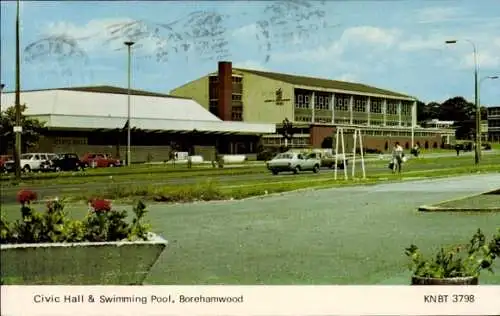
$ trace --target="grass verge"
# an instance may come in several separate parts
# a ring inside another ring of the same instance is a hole
[[[498,166],[480,166],[478,167],[469,167],[447,168],[408,172],[401,176],[384,173],[374,174],[365,179],[343,180],[341,174],[338,180],[333,179],[332,173],[312,178],[296,177],[284,180],[280,179],[265,181],[261,179],[249,180],[227,184],[221,184],[210,180],[194,185],[151,185],[147,186],[113,185],[83,194],[70,194],[66,197],[75,200],[87,200],[94,197],[116,200],[140,198],[160,202],[182,202],[238,199],[304,189],[313,189],[357,185],[367,185],[390,181],[403,181],[418,178],[435,178],[486,172],[497,172]]]
[[[3,187],[14,187],[20,185],[45,185],[49,186],[58,185],[83,184],[93,182],[114,184],[119,182],[134,181],[148,181],[165,180],[190,177],[210,177],[240,175],[263,174],[270,172],[261,164],[253,164],[249,163],[248,165],[234,166],[228,166],[222,169],[209,167],[194,167],[190,170],[185,166],[178,166],[174,168],[162,166],[151,166],[151,168],[142,168],[128,169],[127,167],[110,169],[111,168],[91,170],[79,173],[66,173],[34,174],[29,178],[24,178],[21,183],[17,183],[10,178],[6,181],[1,182]],[[410,159],[404,166],[404,170],[429,169],[451,167],[465,167],[470,165],[472,161],[470,156],[461,156],[459,157],[437,157],[417,159],[417,158]],[[383,170],[386,171],[387,159],[375,160],[365,162],[370,174],[375,168],[375,172]],[[485,165],[495,165],[500,166],[500,155],[484,155],[482,162]],[[359,166],[359,158],[355,161]]]
[[[432,212],[500,212],[500,188],[495,190],[491,191],[480,194],[473,195],[445,201],[432,205],[428,206],[426,205],[419,207],[419,211]]]

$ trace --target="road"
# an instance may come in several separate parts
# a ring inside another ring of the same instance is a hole
[[[157,232],[172,241],[168,252],[160,258],[160,264],[155,265],[147,279],[146,284],[185,284],[191,282],[207,284],[235,284],[245,277],[245,284],[364,284],[409,285],[410,272],[406,269],[408,262],[404,255],[404,248],[414,243],[426,252],[440,245],[449,245],[467,241],[479,227],[489,235],[500,225],[499,213],[466,214],[432,213],[418,213],[419,205],[437,203],[444,200],[457,198],[490,190],[500,185],[500,174],[483,174],[448,178],[362,186],[291,192],[246,200],[223,201],[189,204],[154,204],[149,206],[151,220]],[[480,284],[500,284],[500,275],[486,272],[481,277]],[[248,269],[247,261],[253,262],[257,269]],[[224,241],[223,246],[214,247],[220,240]],[[186,260],[194,255],[198,260]],[[231,268],[221,269],[221,264]]]
[[[193,174],[187,177],[173,178],[162,180],[157,178],[149,180],[129,181],[131,180],[114,182],[108,181],[71,184],[56,184],[52,185],[42,184],[28,184],[22,187],[36,191],[40,199],[67,194],[73,194],[80,192],[90,191],[94,192],[100,189],[104,189],[114,185],[127,186],[151,185],[155,186],[164,185],[188,185],[205,182],[209,179],[214,182],[227,185],[249,181],[255,181],[261,179],[263,182],[272,179],[272,181],[288,181],[292,178],[301,177],[313,178],[329,173],[333,175],[333,169],[322,169],[320,173],[316,174],[309,172],[305,172],[295,175],[289,173],[285,173],[274,176],[268,173],[233,175],[222,175],[209,177],[205,176],[200,176]],[[0,203],[11,203],[15,202],[16,194],[21,187],[3,187],[0,196]],[[373,164],[368,161],[366,165],[366,175],[378,173],[390,172],[384,164]],[[428,170],[434,168],[442,168],[442,165],[434,166],[429,164],[411,165],[411,171]],[[343,178],[344,174],[343,170],[338,170],[338,175],[339,179]],[[356,165],[357,175],[360,175],[361,169],[358,162]],[[348,175],[351,176],[352,169],[348,167]],[[441,157],[449,157],[449,154],[445,154]],[[433,158],[440,154],[433,154]],[[379,158],[374,160],[381,160]]]

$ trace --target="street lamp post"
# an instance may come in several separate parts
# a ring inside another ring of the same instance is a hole
[[[127,166],[131,166],[131,128],[130,124],[131,124],[130,120],[131,112],[131,48],[135,43],[132,41],[128,41],[123,43],[128,47],[128,82],[127,105]]]
[[[16,44],[15,76],[15,124],[14,128],[15,138],[15,153],[14,157],[15,161],[15,174],[16,180],[20,180],[21,176],[21,167],[20,163],[21,147],[21,135],[22,131],[21,120],[20,90],[20,0],[17,0],[16,5],[16,22],[15,33],[16,39]]]
[[[479,101],[478,86],[478,73],[477,50],[476,45],[470,40],[466,39],[465,41],[470,43],[473,47],[474,67],[474,91],[475,97],[476,119],[476,128],[475,132],[476,136],[475,143],[475,164],[478,165],[480,161],[481,157],[481,113]],[[444,42],[447,44],[456,44],[459,40],[449,40]]]

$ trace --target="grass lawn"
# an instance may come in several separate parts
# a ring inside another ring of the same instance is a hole
[[[434,205],[438,207],[449,208],[465,208],[472,209],[491,208],[495,207],[496,208],[500,208],[500,189],[494,194],[480,194],[475,196],[469,197],[448,201]]]
[[[120,182],[133,181],[161,181],[171,179],[189,178],[198,177],[202,180],[207,178],[220,176],[269,174],[269,171],[262,165],[249,164],[248,166],[221,169],[205,167],[196,168],[189,170],[184,166],[179,166],[175,169],[169,167],[155,166],[149,168],[138,168],[130,170],[126,168],[115,168],[111,170],[112,174],[106,173],[100,169],[78,174],[72,177],[70,173],[48,174],[37,174],[29,175],[33,178],[23,180],[23,184],[32,185],[55,185],[78,184],[99,181],[99,183],[106,183],[115,184]],[[473,166],[473,158],[470,156],[458,156],[460,157],[422,158],[410,158],[404,166],[404,171],[416,171],[426,169],[436,169]],[[374,174],[387,173],[390,171],[386,168],[388,161],[387,159],[368,161],[365,163],[367,170],[367,175]],[[500,155],[483,155],[481,165],[498,165],[500,171]],[[2,182],[2,186],[6,187],[19,185],[4,178]],[[356,161],[357,166],[356,169],[359,176],[361,170],[358,158]],[[349,176],[351,171],[351,165],[349,168]]]
[[[295,193],[279,196],[239,201],[170,205],[150,203],[148,219],[156,232],[167,238],[170,243],[167,249],[155,266],[147,280],[146,284],[409,284],[409,273],[406,269],[407,259],[403,254],[404,248],[414,243],[425,251],[436,250],[439,245],[467,242],[478,227],[482,229],[490,236],[500,224],[500,213],[472,214],[419,213],[416,209],[421,203],[432,203],[457,196],[457,191],[445,190],[441,184],[422,191],[414,191],[408,183],[361,188],[348,188]],[[496,263],[497,273],[484,272],[480,279],[481,284],[500,284],[500,265]],[[71,204],[66,208],[76,217],[82,217],[86,208],[83,204]],[[4,205],[3,212],[11,219],[18,216],[18,206]],[[465,187],[474,188],[478,182],[464,182]]]

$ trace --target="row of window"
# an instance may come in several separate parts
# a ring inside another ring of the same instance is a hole
[[[309,145],[309,138],[305,137],[302,137],[298,138],[294,138],[290,140],[287,141],[287,145],[292,146],[296,145],[297,146],[305,146]],[[285,139],[283,138],[267,138],[263,137],[262,140],[263,145],[285,145]]]
[[[488,126],[491,127],[500,127],[500,120],[489,120],[488,122]]]
[[[361,133],[365,136],[371,136],[392,137],[411,137],[411,131],[399,131],[377,130],[362,130]],[[282,137],[262,137],[262,141],[267,144],[276,144],[280,142],[283,142],[284,138]],[[413,137],[433,137],[437,134],[434,132],[415,132]],[[304,143],[308,141],[308,137],[294,137],[291,141],[298,144]]]
[[[489,108],[488,115],[489,116],[500,116],[500,108],[491,108],[490,110]]]
[[[79,138],[60,137],[56,137],[54,140],[54,144],[57,145],[87,145],[88,143],[88,139],[83,137]]]
[[[384,120],[370,120],[370,123],[368,125],[368,120],[364,119],[364,120],[353,119],[352,124],[357,125],[384,126]],[[312,122],[312,116],[304,115],[296,115],[294,122]],[[331,118],[327,117],[315,116],[314,122],[319,123],[326,123],[330,124],[332,122]],[[350,118],[334,118],[334,123],[339,124],[351,124]],[[387,126],[400,126],[399,121],[393,121],[387,120],[385,124]],[[411,121],[402,121],[401,126],[411,127]]]
[[[345,96],[335,98],[334,111],[349,111],[351,101],[350,97]],[[310,95],[297,94],[295,97],[295,108],[303,108],[307,109],[312,108],[311,99]],[[315,109],[324,110],[331,110],[331,97],[325,96],[315,96]],[[363,99],[355,98],[353,101],[353,112],[367,112],[368,104],[368,99]],[[374,113],[379,114],[383,113],[383,100],[374,98],[375,99],[370,100],[370,113]],[[386,112],[387,114],[398,115],[399,102],[395,101],[387,101]],[[412,103],[402,102],[401,107],[401,115],[406,116],[411,115],[412,107]]]

